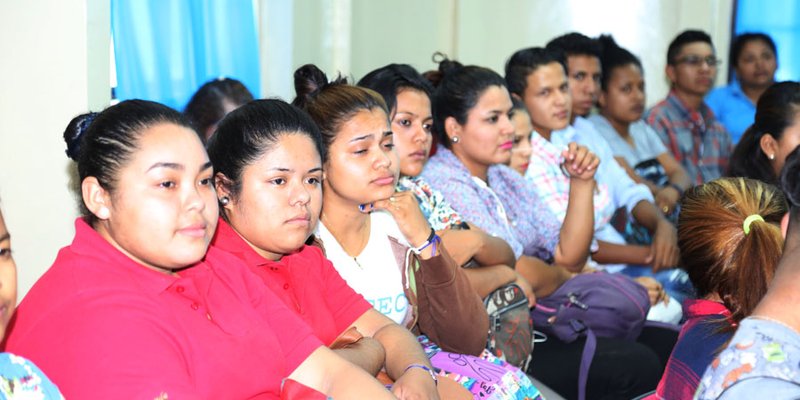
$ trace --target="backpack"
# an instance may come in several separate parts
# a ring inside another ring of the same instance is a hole
[[[533,343],[533,328],[528,300],[522,289],[517,285],[512,283],[503,286],[490,293],[484,301],[489,317],[489,330],[487,344],[487,349],[497,357],[525,371],[532,357]]]
[[[538,299],[536,307],[531,311],[531,316],[538,330],[568,343],[572,342],[585,335],[587,339],[582,353],[578,379],[578,400],[584,400],[588,374],[597,344],[596,337],[616,338],[635,340],[642,332],[650,306],[649,296],[645,288],[627,276],[602,272],[578,274],[564,283],[551,295]]]

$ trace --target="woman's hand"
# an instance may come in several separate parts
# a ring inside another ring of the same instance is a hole
[[[376,201],[370,205],[364,206],[362,212],[368,213],[374,210],[384,210],[390,213],[395,220],[401,232],[412,247],[418,247],[424,244],[430,235],[431,230],[430,226],[420,210],[418,201],[412,192],[409,191],[395,192],[390,198]]]
[[[562,151],[562,156],[565,160],[562,166],[572,179],[573,178],[588,181],[593,179],[600,161],[599,158],[586,147],[571,141],[566,150]]]
[[[412,367],[406,370],[404,374],[397,379],[391,388],[391,392],[400,399],[407,399],[411,400],[424,399],[438,400],[439,397],[436,385],[429,372],[421,368]]]
[[[650,300],[651,305],[655,305],[662,301],[666,304],[669,302],[669,296],[668,296],[660,283],[651,277],[644,276],[640,277],[634,278],[635,281],[641,285],[644,286],[648,293]]]
[[[676,205],[680,198],[680,194],[674,187],[670,186],[666,186],[659,189],[655,194],[655,203],[658,208],[666,215],[671,214],[674,210]]]

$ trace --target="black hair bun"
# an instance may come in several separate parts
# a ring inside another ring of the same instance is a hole
[[[613,49],[615,49],[619,47],[615,40],[614,40],[613,36],[607,34],[603,34],[597,37],[597,41],[601,46],[603,50],[607,51]]]
[[[800,147],[798,147],[787,156],[781,172],[780,180],[782,188],[787,199],[792,207],[800,206]]]
[[[328,84],[328,80],[326,74],[313,64],[306,64],[297,69],[294,74],[294,84],[296,93],[296,97],[292,104],[302,108],[307,104],[309,99],[313,98],[317,94]]]
[[[81,144],[85,133],[99,113],[91,112],[90,113],[82,114],[72,119],[66,128],[63,134],[63,138],[67,145],[66,154],[72,160],[77,161],[80,154]]]
[[[440,52],[436,52],[433,56],[433,61],[439,65],[438,70],[443,76],[448,75],[461,69],[465,66],[459,62],[454,60],[449,59],[446,55]]]

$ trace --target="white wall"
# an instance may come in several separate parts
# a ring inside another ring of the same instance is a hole
[[[18,267],[19,297],[23,296],[34,282],[52,263],[59,248],[69,244],[73,235],[73,220],[77,214],[75,201],[69,188],[72,165],[64,154],[63,130],[72,117],[89,109],[100,110],[108,103],[110,96],[108,80],[110,15],[109,0],[43,0],[5,1],[0,1],[0,53],[3,59],[0,63],[0,202],[7,226],[12,236],[12,246]]]
[[[285,37],[294,51],[290,54],[266,55],[262,58],[262,68],[270,74],[264,78],[266,94],[292,98],[294,94],[291,84],[292,71],[300,65],[310,62],[316,63],[330,76],[339,71],[358,79],[371,70],[392,62],[409,63],[421,71],[436,68],[430,57],[437,49],[466,64],[484,65],[502,73],[505,60],[515,51],[524,47],[545,45],[552,37],[571,31],[579,31],[591,36],[606,33],[612,33],[619,43],[641,57],[645,68],[650,105],[663,98],[668,90],[664,69],[667,45],[678,33],[689,28],[701,29],[710,33],[723,59],[728,49],[733,2],[729,0],[569,0],[557,2],[549,0],[507,0],[497,1],[475,0],[311,0],[289,3],[285,0],[260,0],[262,12],[275,4],[283,4],[282,23],[292,25],[292,37]],[[262,30],[262,40],[273,40],[274,32]],[[718,82],[725,83],[724,65],[719,68]]]

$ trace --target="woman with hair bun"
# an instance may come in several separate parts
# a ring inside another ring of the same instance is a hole
[[[759,98],[753,124],[745,132],[736,146],[731,157],[728,175],[735,177],[746,177],[777,185],[779,175],[787,155],[793,151],[800,143],[800,83],[788,81],[777,83],[769,87]]]
[[[787,211],[785,197],[777,188],[756,180],[741,178],[721,178],[690,189],[683,196],[678,223],[678,243],[681,253],[681,261],[697,291],[698,300],[688,299],[685,304],[687,321],[683,326],[656,393],[658,398],[669,399],[691,398],[696,391],[702,374],[721,348],[728,342],[743,319],[751,314],[766,292],[773,277],[782,253],[783,243],[779,224]]]
[[[209,156],[216,169],[216,182],[221,204],[221,218],[212,246],[235,255],[245,263],[284,304],[311,327],[315,335],[338,354],[373,375],[384,369],[393,380],[393,392],[405,398],[432,390],[436,386],[427,372],[431,367],[428,359],[414,336],[374,308],[360,295],[347,285],[318,247],[305,244],[317,226],[322,205],[323,145],[319,129],[305,112],[280,100],[257,100],[239,108],[225,118],[208,144]],[[342,348],[335,344],[351,332],[355,335],[353,342]]]
[[[201,141],[186,119],[165,105],[139,100],[128,100],[111,107],[96,115],[77,117],[64,133],[70,155],[78,162],[84,217],[75,220],[76,236],[71,244],[60,251],[52,267],[40,278],[22,302],[7,342],[7,349],[34,360],[52,375],[67,398],[186,398],[275,399],[293,395],[304,398],[393,398],[389,392],[369,375],[324,347],[318,338],[235,257],[208,247],[215,230],[218,214],[212,167]]]
[[[241,81],[230,78],[219,78],[208,81],[199,88],[188,102],[184,110],[184,114],[192,124],[204,143],[211,137],[220,121],[231,111],[253,100],[253,95]]]
[[[418,334],[433,365],[443,375],[460,383],[476,398],[536,398],[539,390],[529,385],[521,386],[516,383],[526,378],[523,372],[500,361],[483,359],[489,326],[486,309],[461,268],[451,257],[446,246],[425,218],[413,193],[409,191],[394,192],[401,166],[394,145],[394,137],[385,103],[381,95],[369,89],[350,85],[342,77],[331,81],[314,65],[305,65],[295,72],[295,85],[298,95],[293,104],[300,104],[318,125],[326,145],[324,159],[323,205],[317,234],[328,257],[348,284],[361,294],[379,311]]]
[[[582,146],[572,143],[563,152],[563,171],[569,177],[568,214],[562,223],[539,198],[531,183],[516,171],[504,165],[511,157],[514,133],[512,101],[503,78],[493,71],[479,66],[463,66],[456,61],[444,60],[439,65],[439,83],[433,99],[434,133],[442,145],[426,165],[421,176],[435,189],[440,191],[460,215],[491,235],[501,238],[511,245],[516,259],[515,270],[530,282],[538,302],[552,294],[585,266],[593,235],[593,193],[595,189],[594,175],[599,162],[595,155]],[[552,335],[533,348],[533,360],[527,372],[566,398],[633,398],[654,388],[661,370],[657,354],[644,345],[626,340],[598,337],[596,351],[587,372],[581,373],[582,356],[586,338],[567,343]]]

